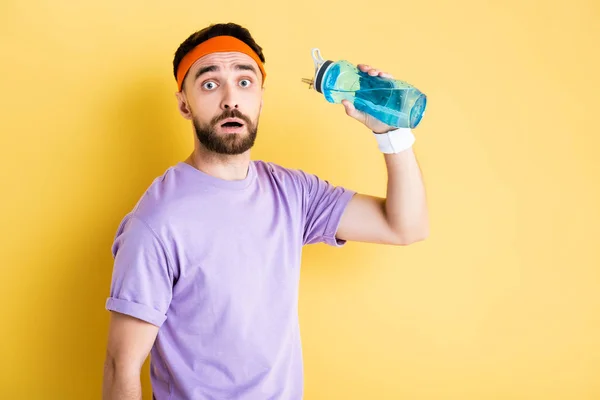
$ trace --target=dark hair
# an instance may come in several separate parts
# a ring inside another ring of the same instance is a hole
[[[173,62],[173,72],[176,80],[177,78],[177,69],[184,56],[202,42],[214,37],[223,35],[232,36],[244,42],[256,53],[261,61],[265,64],[265,58],[263,54],[261,46],[257,44],[248,30],[240,25],[233,23],[221,23],[217,24],[213,24],[205,28],[190,35],[185,41],[181,43],[175,54]]]

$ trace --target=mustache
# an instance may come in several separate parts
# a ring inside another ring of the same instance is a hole
[[[227,110],[226,110],[221,114],[213,118],[211,122],[211,125],[215,125],[219,122],[225,119],[230,118],[237,118],[243,120],[247,125],[251,126],[252,124],[250,118],[241,113],[239,110],[235,109],[229,109]]]

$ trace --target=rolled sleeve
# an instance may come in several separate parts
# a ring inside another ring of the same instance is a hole
[[[173,269],[169,260],[168,254],[161,240],[147,223],[132,213],[123,220],[118,230],[112,247],[114,262],[110,293],[105,305],[107,310],[126,314],[160,327],[166,319],[172,296],[174,278]]]
[[[159,327],[163,324],[166,319],[166,315],[146,305],[133,302],[133,301],[124,300],[116,298],[109,297],[106,302],[106,308],[107,310],[129,315],[147,322]]]
[[[306,200],[305,201],[305,215],[304,244],[324,243],[332,246],[339,247],[344,245],[347,241],[337,238],[336,236],[343,214],[348,204],[356,192],[340,186],[335,186],[315,175],[309,174],[303,172],[302,174],[305,187]]]
[[[325,226],[323,236],[323,240],[326,244],[337,247],[342,247],[346,242],[346,240],[339,239],[336,236],[343,214],[348,204],[355,194],[355,192],[350,190],[344,189],[341,195],[338,196],[337,200],[333,206],[330,213],[329,218]]]

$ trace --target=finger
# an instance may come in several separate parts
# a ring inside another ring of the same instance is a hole
[[[342,103],[345,109],[347,115],[356,119],[362,122],[364,119],[364,114],[356,109],[353,104],[349,101],[347,100],[343,100]]]
[[[352,116],[353,116],[354,113],[356,109],[355,108],[351,102],[347,100],[343,100],[342,103],[342,104],[344,107],[347,115]]]
[[[380,72],[379,75],[380,76],[386,78],[388,78],[393,79],[393,78],[392,74],[384,72]]]
[[[381,72],[377,69],[374,68],[370,70],[369,69],[368,74],[371,76],[376,76]]]
[[[368,72],[368,71],[370,68],[370,66],[366,64],[358,64],[357,67],[363,72]]]

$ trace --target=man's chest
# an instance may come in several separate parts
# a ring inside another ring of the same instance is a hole
[[[285,293],[296,293],[299,278],[304,222],[300,207],[263,198],[254,202],[241,204],[235,201],[224,201],[219,204],[199,204],[197,210],[180,223],[179,238],[176,250],[179,274],[174,290],[174,296],[193,296],[217,309],[227,307],[262,307],[265,302],[276,301]]]

